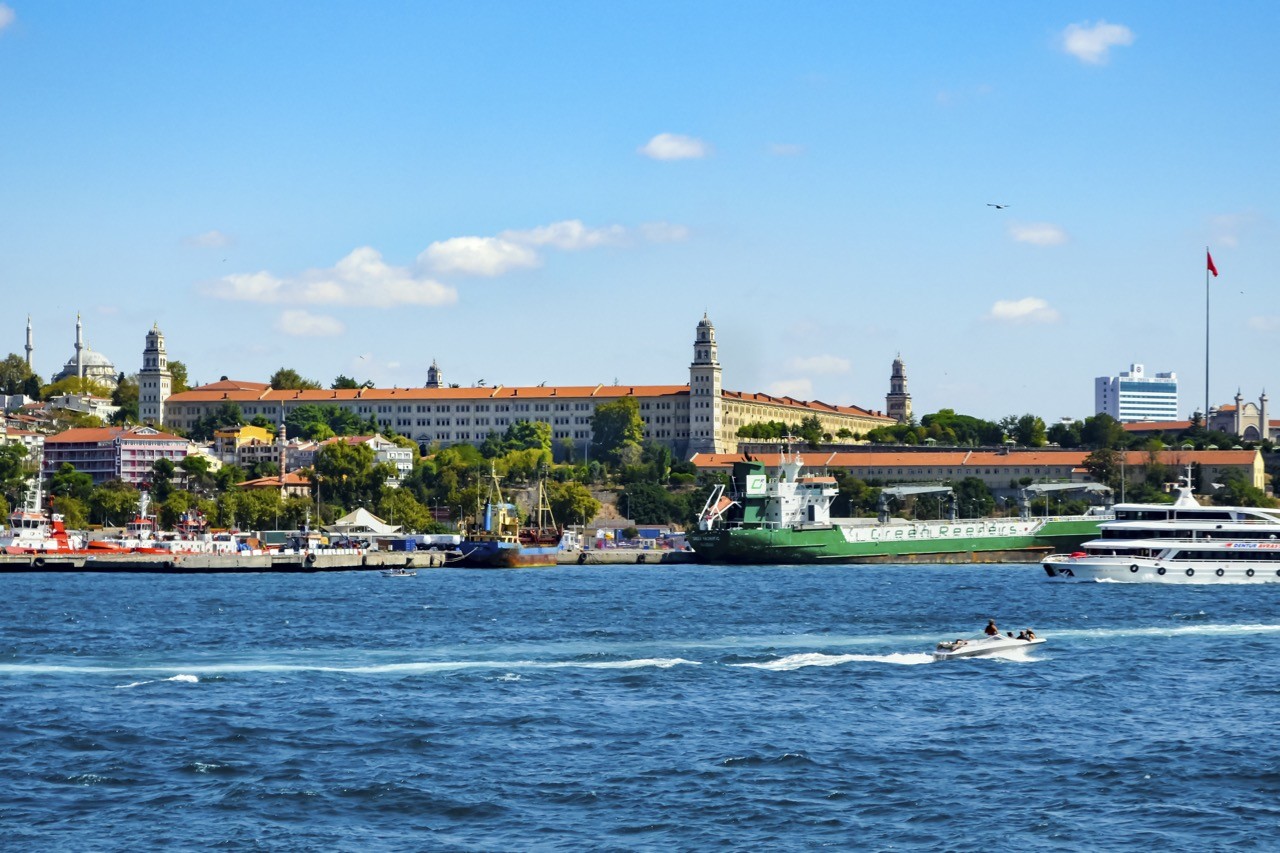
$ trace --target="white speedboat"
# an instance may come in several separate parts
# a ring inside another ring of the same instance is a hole
[[[1013,656],[1024,653],[1029,649],[1045,642],[1044,638],[1018,639],[1003,634],[973,639],[959,639],[952,641],[938,643],[933,653],[934,661],[958,659],[992,655]]]
[[[1180,479],[1177,500],[1171,504],[1122,504],[1115,506],[1115,519],[1100,524],[1100,538],[1086,542],[1078,552],[1046,556],[1041,563],[1050,579],[1065,581],[1103,581],[1133,583],[1280,583],[1280,510],[1255,507],[1201,506],[1193,496],[1190,469]]]

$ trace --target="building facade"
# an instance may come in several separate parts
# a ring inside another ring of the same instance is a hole
[[[136,486],[152,479],[154,463],[161,459],[168,459],[176,465],[186,457],[189,445],[186,439],[159,431],[150,426],[132,427],[74,428],[45,438],[42,471],[42,476],[47,479],[65,463],[70,463],[77,471],[91,475],[95,486],[115,478]]]
[[[164,420],[164,404],[172,392],[172,375],[168,367],[164,336],[156,324],[147,334],[144,348],[142,369],[138,372],[139,400],[139,418],[142,423],[162,424]]]
[[[912,408],[911,397],[907,389],[907,381],[904,364],[900,355],[893,360],[890,382],[890,391],[886,396],[886,413],[899,424],[909,423],[912,418]]]
[[[113,364],[106,356],[91,349],[84,341],[81,316],[77,313],[74,353],[61,370],[51,380],[55,382],[71,377],[77,377],[114,390],[117,384],[118,375]],[[30,347],[30,332],[27,339]]]
[[[246,420],[262,415],[277,424],[302,405],[335,405],[409,438],[424,448],[431,444],[482,443],[490,432],[503,432],[517,421],[539,421],[551,426],[553,441],[585,449],[592,439],[592,419],[597,406],[630,397],[637,401],[646,439],[665,444],[685,457],[694,452],[729,452],[737,449],[739,427],[771,421],[797,424],[806,417],[816,416],[826,432],[863,434],[896,421],[885,414],[857,407],[723,390],[714,325],[705,315],[696,328],[688,384],[635,386],[616,385],[455,388],[442,385],[440,369],[433,363],[429,387],[377,389],[275,390],[265,383],[223,381],[171,395],[164,406],[165,425],[187,430],[201,418],[226,405],[236,404]]]
[[[1035,483],[1081,483],[1092,482],[1084,462],[1090,451],[1037,449],[1017,450],[964,450],[900,451],[872,450],[800,452],[805,464],[810,469],[840,469],[859,479],[887,484],[933,484],[958,481],[971,477],[979,479],[992,490],[1013,491],[1026,478]],[[1229,470],[1239,472],[1253,487],[1266,488],[1266,474],[1262,456],[1257,450],[1166,450],[1159,453],[1159,462],[1176,474],[1191,464],[1199,464],[1203,483],[1214,482]],[[1121,451],[1127,482],[1138,483],[1145,477],[1145,466],[1149,459],[1149,451]],[[691,461],[700,470],[731,470],[733,462],[744,459],[738,454],[698,454]],[[756,453],[751,456],[776,471],[779,461],[779,453]]]
[[[1178,390],[1176,373],[1170,372],[1147,375],[1142,364],[1132,364],[1129,371],[1123,371],[1116,377],[1096,377],[1095,382],[1095,413],[1109,415],[1122,423],[1142,421],[1172,421],[1178,419]]]

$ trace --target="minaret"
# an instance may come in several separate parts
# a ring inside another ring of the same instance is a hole
[[[144,423],[150,423],[158,426],[163,424],[165,403],[172,391],[172,375],[168,368],[164,337],[157,324],[153,324],[153,328],[147,333],[143,357],[143,365],[138,375],[139,393],[139,419]]]
[[[430,388],[440,388],[442,385],[442,375],[434,358],[432,364],[427,373],[427,379],[425,387]]]
[[[78,311],[76,324],[75,355],[76,374],[78,378],[83,379],[84,375],[83,351],[84,347],[83,341],[81,316]]]
[[[1235,405],[1233,434],[1238,437],[1242,436],[1244,427],[1243,420],[1243,396],[1239,388],[1234,399]]]
[[[28,368],[32,368],[33,352],[34,348],[33,341],[33,329],[30,315],[29,314],[27,320],[25,349],[26,357],[26,364]]]
[[[722,369],[718,361],[717,346],[714,326],[705,314],[697,326],[694,345],[694,357],[690,367],[689,420],[688,450],[690,454],[701,452],[716,453],[724,450],[718,434],[722,420],[723,402],[721,380]]]
[[[283,415],[283,409],[282,407],[281,420],[277,433],[277,442],[279,467],[278,482],[283,485],[285,481],[285,477],[287,466],[287,433]]]
[[[1271,438],[1269,422],[1268,399],[1264,389],[1261,395],[1259,403],[1259,434],[1260,440],[1268,440]]]
[[[906,423],[910,422],[912,415],[911,395],[907,392],[907,381],[904,364],[899,354],[893,361],[892,367],[890,392],[886,396],[886,413],[900,423]]]

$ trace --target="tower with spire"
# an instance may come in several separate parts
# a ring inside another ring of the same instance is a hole
[[[153,324],[153,328],[146,335],[142,368],[138,373],[139,393],[139,421],[159,426],[163,424],[165,403],[172,392],[172,375],[168,367],[164,337],[157,324]]]
[[[690,367],[688,450],[690,454],[699,452],[714,453],[719,451],[718,433],[723,419],[722,370],[718,357],[715,329],[706,313],[697,326],[693,345],[694,357]]]
[[[427,373],[426,388],[438,388],[442,387],[442,374],[434,358]]]
[[[26,334],[25,350],[26,358],[26,364],[29,369],[32,368],[34,347],[33,340],[33,330],[31,317],[29,314],[27,319]]]
[[[75,375],[80,379],[84,379],[84,350],[81,315],[77,311],[74,363],[75,361]]]
[[[893,418],[899,423],[907,423],[911,420],[912,414],[911,396],[907,390],[907,381],[904,364],[899,354],[893,361],[889,392],[886,396],[886,414]]]

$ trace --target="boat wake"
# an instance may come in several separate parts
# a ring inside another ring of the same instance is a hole
[[[172,682],[199,683],[199,677],[189,674],[178,674],[166,679],[160,679],[161,682]],[[145,680],[122,685],[116,685],[116,689],[127,689],[153,683],[157,683],[157,680]]]
[[[922,653],[894,653],[879,655],[853,654],[832,655],[821,653],[805,653],[791,655],[772,661],[728,664],[729,666],[774,671],[790,671],[815,666],[832,666],[857,662],[884,663],[902,665],[913,665],[933,663],[932,655]]]

